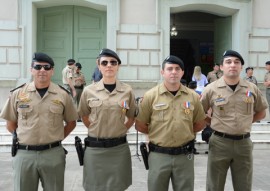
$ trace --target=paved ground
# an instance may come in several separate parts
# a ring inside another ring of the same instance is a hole
[[[269,161],[270,151],[268,150],[254,150],[254,170],[253,191],[270,191],[270,159]],[[82,184],[82,167],[80,167],[78,162],[76,152],[70,152],[67,156],[67,161],[65,183],[65,191],[83,191]],[[143,162],[138,159],[135,148],[131,148],[133,157],[132,156],[133,168],[133,184],[128,189],[128,191],[147,191],[146,183],[147,177],[147,171],[144,169]],[[12,191],[12,171],[11,162],[12,158],[9,153],[0,153],[0,191]],[[206,166],[207,160],[207,154],[200,154],[195,156],[195,191],[204,191],[205,189]],[[225,191],[233,191],[230,176],[228,172],[228,176]],[[39,191],[43,190],[40,187]],[[142,158],[139,156],[140,160]],[[172,190],[170,187],[170,191]]]

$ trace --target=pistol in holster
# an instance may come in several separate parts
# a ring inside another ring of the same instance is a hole
[[[146,170],[148,170],[149,169],[148,158],[149,153],[148,152],[146,144],[143,142],[141,142],[140,145],[140,149],[143,160]]]
[[[189,142],[186,146],[186,154],[189,154],[194,152],[195,146],[195,140],[193,140]]]
[[[16,130],[14,130],[14,132],[12,134],[12,141],[11,154],[13,158],[16,154],[18,149],[18,140]]]
[[[83,166],[84,150],[82,146],[82,142],[81,139],[77,136],[75,138],[75,146],[77,153],[80,165],[81,166]]]

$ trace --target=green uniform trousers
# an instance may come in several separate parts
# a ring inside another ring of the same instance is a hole
[[[270,88],[266,88],[266,97],[269,107],[270,105]],[[270,114],[270,110],[269,108],[269,112]]]
[[[38,186],[40,180],[44,191],[64,191],[64,176],[65,166],[66,160],[65,162],[66,156],[62,146],[42,151],[35,151],[19,150],[13,160],[14,185],[14,191],[38,191]]]
[[[170,179],[171,179],[172,185],[174,191],[194,191],[194,159],[193,154],[185,155],[186,154],[174,155],[164,154],[162,153],[150,152],[149,157],[148,187],[148,191],[168,191]]]
[[[86,191],[123,191],[127,189],[132,183],[131,155],[128,143],[126,143],[113,147],[108,148],[86,147],[84,158],[83,179],[83,186]]]
[[[233,140],[226,138],[220,137],[216,135],[212,134],[209,143],[208,165],[207,170],[207,191],[224,191],[224,188],[228,169],[230,168],[231,172],[234,191],[251,191],[252,185],[253,161],[252,150],[253,152],[253,146],[252,142],[250,138],[239,140]]]
[[[76,96],[72,99],[74,99],[74,101],[76,108],[78,108],[81,96],[81,95],[83,91],[83,89],[77,88],[75,88],[76,92]]]

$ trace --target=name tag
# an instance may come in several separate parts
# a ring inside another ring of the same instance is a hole
[[[225,101],[225,98],[218,98],[214,101],[216,102],[220,102]]]
[[[161,107],[167,105],[163,103],[159,103],[161,104],[156,104],[155,107]]]
[[[31,106],[27,105],[19,105],[19,108],[29,108]]]

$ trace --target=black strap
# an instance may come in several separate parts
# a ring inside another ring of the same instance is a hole
[[[172,155],[187,154],[188,152],[188,150],[187,145],[185,145],[181,147],[162,147],[154,144],[150,142],[149,145],[149,151],[154,152],[162,153]]]
[[[117,146],[123,144],[127,142],[126,136],[122,137],[116,138],[107,138],[109,139],[103,138],[99,138],[89,137],[85,138],[85,146],[90,147],[95,147],[108,148]]]
[[[82,85],[80,86],[74,86],[76,90],[77,89],[83,89],[84,86]]]
[[[42,145],[24,145],[20,144],[18,145],[18,149],[24,150],[28,150],[41,151],[56,147],[61,145],[61,141],[58,141],[50,144]]]
[[[250,133],[245,134],[241,135],[231,135],[216,131],[213,132],[213,133],[218,136],[234,140],[240,140],[245,139],[250,137]]]

